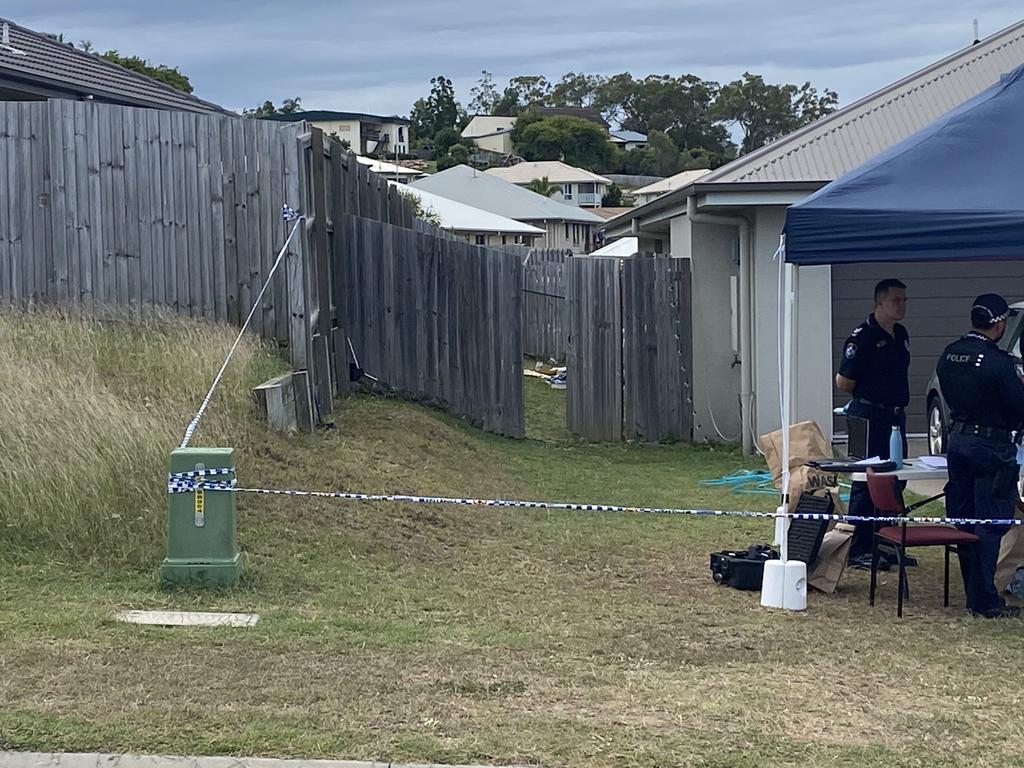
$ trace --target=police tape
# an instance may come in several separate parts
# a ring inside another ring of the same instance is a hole
[[[285,489],[270,489],[239,487],[235,479],[224,481],[207,481],[204,477],[234,474],[233,468],[175,473],[168,476],[168,492],[172,494],[193,493],[199,491],[333,499],[366,502],[391,502],[417,504],[575,511],[587,511],[705,517],[772,519],[783,516],[795,520],[811,520],[856,523],[866,522],[899,525],[907,522],[931,524],[1009,526],[1024,525],[1024,519],[958,519],[942,517],[892,517],[790,512],[787,516],[778,512],[756,511],[731,511],[696,508],[649,507],[586,503],[507,499],[482,499],[466,497],[428,496],[404,494],[376,494],[346,491],[316,491]]]

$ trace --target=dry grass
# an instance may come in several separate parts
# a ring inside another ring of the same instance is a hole
[[[157,555],[141,570],[102,556],[84,563],[57,550],[23,548],[0,564],[0,743],[10,748],[234,754],[587,766],[709,766],[800,765],[903,766],[1022,765],[1021,623],[970,621],[959,608],[941,609],[941,563],[929,554],[911,576],[913,597],[903,621],[895,620],[893,579],[886,577],[879,605],[868,609],[866,574],[850,573],[834,596],[812,595],[808,612],[794,615],[760,610],[756,595],[717,587],[707,575],[707,552],[766,539],[769,524],[754,521],[384,505],[287,498],[241,497],[238,505],[246,568],[244,585],[228,592],[160,592],[155,575]],[[441,415],[401,402],[359,396],[340,402],[336,431],[292,438],[269,434],[242,417],[222,427],[236,431],[241,480],[271,487],[344,488],[591,500],[648,504],[769,508],[772,497],[724,496],[696,482],[751,464],[729,450],[582,444],[560,439],[556,428],[543,429],[544,441],[511,441],[476,433]],[[112,617],[119,609],[159,607],[258,611],[264,619],[252,630],[159,629],[117,624]],[[533,420],[559,403],[528,381]]]

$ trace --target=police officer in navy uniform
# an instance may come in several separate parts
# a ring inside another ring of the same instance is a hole
[[[952,416],[947,456],[949,480],[946,486],[947,516],[956,519],[1012,519],[1019,469],[1011,433],[1020,430],[1024,422],[1024,384],[1019,377],[1012,357],[996,345],[1006,330],[1009,307],[1003,298],[995,294],[985,294],[975,299],[971,311],[972,331],[944,349],[937,366],[938,381]],[[1008,527],[979,524],[957,526],[975,534],[980,538],[975,546],[961,548],[960,562],[967,600],[967,608],[972,614],[990,618],[1019,615],[1021,609],[1008,607],[993,584],[1001,540]]]
[[[910,398],[908,375],[910,361],[909,336],[904,326],[898,322],[905,317],[907,305],[906,285],[897,279],[891,278],[878,282],[874,290],[874,312],[850,334],[844,343],[841,362],[835,382],[838,388],[852,395],[846,414],[866,419],[869,423],[868,436],[868,457],[888,459],[892,428],[897,425],[903,435],[904,451],[906,456],[905,410]],[[850,563],[856,567],[870,568],[874,526],[870,523],[858,523],[850,549]],[[865,482],[853,482],[849,505],[849,515],[871,517],[875,512]],[[887,560],[881,567],[888,569]]]

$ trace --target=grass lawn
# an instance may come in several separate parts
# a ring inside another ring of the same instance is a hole
[[[811,594],[806,613],[762,611],[757,596],[714,585],[707,568],[708,552],[769,539],[770,521],[368,504],[245,495],[237,500],[245,582],[228,592],[161,591],[157,579],[161,541],[143,566],[122,562],[100,546],[79,553],[29,544],[12,534],[18,515],[8,514],[0,543],[0,747],[15,750],[120,751],[582,766],[877,766],[1024,765],[1024,696],[1020,682],[1024,623],[969,620],[956,579],[951,609],[941,608],[941,563],[930,551],[911,575],[912,600],[902,621],[896,619],[894,576],[884,575],[879,606],[867,606],[867,574],[848,571],[836,595]],[[390,399],[359,394],[340,401],[336,429],[311,436],[277,436],[239,418],[239,472],[242,485],[576,500],[644,505],[771,509],[771,496],[730,495],[698,481],[760,463],[721,447],[590,445],[571,438],[558,422],[564,395],[527,379],[529,440],[513,441],[480,433],[434,411]],[[263,620],[251,629],[152,628],[117,623],[117,610],[158,608],[257,611]]]

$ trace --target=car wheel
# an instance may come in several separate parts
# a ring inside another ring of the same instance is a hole
[[[947,436],[944,416],[940,402],[936,399],[929,401],[928,414],[928,446],[930,455],[942,455],[946,453]]]

